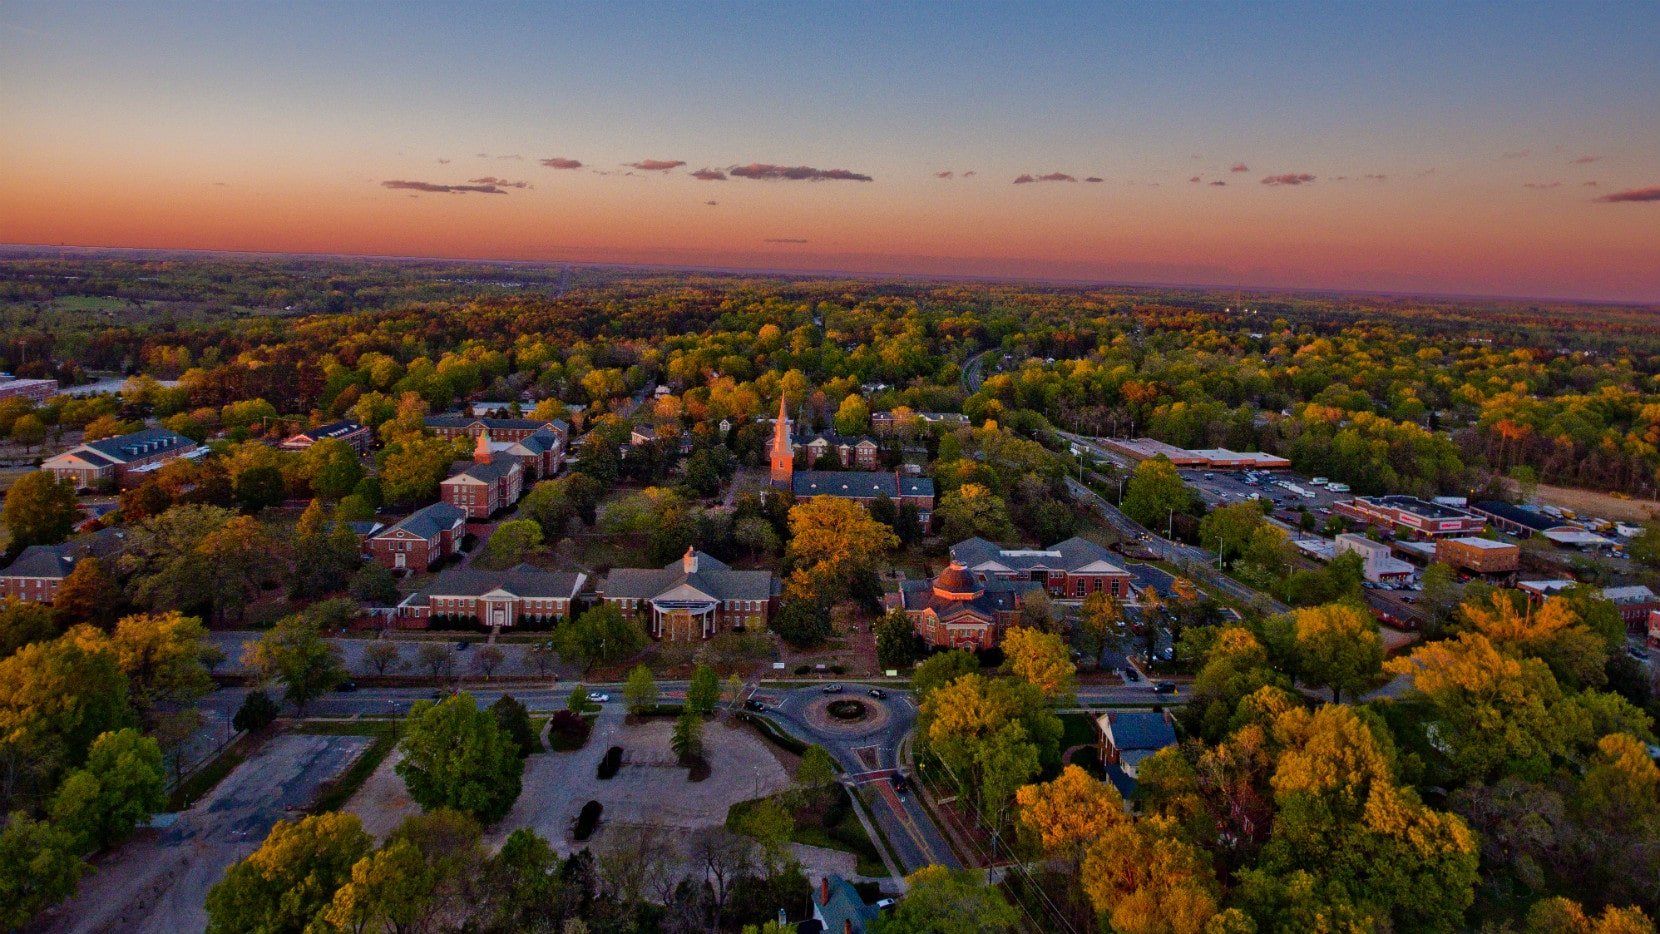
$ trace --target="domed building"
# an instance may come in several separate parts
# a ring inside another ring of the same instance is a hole
[[[1008,627],[1015,624],[1027,592],[1044,589],[1040,583],[999,579],[980,580],[959,561],[953,560],[944,571],[931,581],[904,581],[898,594],[889,594],[886,599],[889,609],[904,609],[918,633],[929,645],[940,648],[959,648],[971,651],[997,646]]]

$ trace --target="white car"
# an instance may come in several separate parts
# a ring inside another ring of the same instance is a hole
[[[593,702],[600,703],[604,703],[609,702],[610,698],[609,693],[592,693],[588,695],[588,699]]]

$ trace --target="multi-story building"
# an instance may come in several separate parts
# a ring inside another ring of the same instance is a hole
[[[769,452],[773,485],[791,490],[798,499],[826,496],[856,500],[867,506],[885,496],[897,506],[908,502],[917,508],[921,524],[926,528],[930,522],[935,502],[935,488],[932,478],[902,477],[896,472],[855,470],[839,471],[795,470],[795,457],[799,446],[793,438],[785,404],[782,400]]]
[[[1641,585],[1604,588],[1602,592],[1603,597],[1616,605],[1631,632],[1640,632],[1650,613],[1660,609],[1660,598],[1649,587]]]
[[[496,441],[520,441],[539,431],[554,431],[564,443],[569,437],[569,426],[567,422],[557,419],[493,418],[464,415],[437,415],[425,417],[424,424],[437,436],[446,440],[454,440],[461,437],[476,438],[487,433]]]
[[[552,572],[522,564],[509,570],[493,571],[471,568],[453,568],[443,571],[428,586],[404,600],[398,607],[397,617],[400,625],[430,625],[433,620],[455,621],[467,618],[485,626],[511,627],[528,623],[549,624],[570,617],[572,605],[587,583],[587,575],[580,572]]]
[[[507,441],[490,440],[489,444],[492,455],[510,457],[518,461],[523,468],[526,480],[539,480],[556,475],[564,463],[565,449],[563,436],[551,430],[545,429],[533,433],[519,440]]]
[[[770,570],[737,570],[702,552],[690,548],[682,558],[659,569],[612,569],[603,584],[603,599],[644,624],[653,638],[675,640],[707,639],[724,630],[765,628],[780,590]]]
[[[960,413],[917,412],[905,413],[884,412],[873,413],[871,417],[871,426],[874,433],[884,436],[925,426],[938,426],[948,429],[966,427],[969,423],[968,417]]]
[[[856,468],[860,470],[877,470],[880,464],[880,446],[873,440],[867,437],[848,437],[832,432],[825,432],[813,436],[804,445],[810,464],[816,464],[827,454],[834,454],[842,468]]]
[[[373,435],[368,428],[354,421],[343,420],[293,435],[283,441],[279,446],[282,450],[297,451],[306,450],[318,441],[326,439],[340,440],[350,445],[361,454],[368,451],[373,441]]]
[[[1469,536],[1439,538],[1436,542],[1436,560],[1456,569],[1479,575],[1507,575],[1517,571],[1520,563],[1520,549],[1517,545],[1484,538]]]
[[[370,534],[365,543],[365,549],[376,561],[391,570],[408,570],[422,574],[441,560],[457,553],[465,535],[466,511],[445,501],[423,508],[388,528]]]
[[[1479,534],[1485,527],[1486,519],[1466,511],[1425,501],[1415,497],[1403,495],[1390,495],[1377,497],[1356,497],[1349,501],[1333,504],[1334,512],[1381,527],[1393,529],[1396,533],[1429,538],[1444,536],[1466,536]]]
[[[27,547],[15,560],[0,573],[0,599],[13,598],[35,603],[51,603],[55,601],[59,588],[78,562],[89,557],[111,559],[121,551],[124,533],[114,529],[107,529],[55,545],[35,545]]]
[[[190,439],[164,428],[156,427],[125,435],[81,444],[45,460],[41,468],[60,480],[70,480],[79,489],[96,489],[136,485],[139,474],[152,470],[164,463],[197,450],[198,445]]]
[[[910,619],[918,635],[932,647],[973,651],[997,647],[1009,627],[1016,623],[1027,593],[1044,589],[1042,583],[989,576],[982,580],[954,558],[935,580],[901,581],[900,592],[884,595],[884,604],[888,610],[903,609]]]
[[[1368,582],[1396,582],[1409,579],[1414,570],[1412,565],[1392,556],[1390,545],[1373,541],[1362,535],[1344,533],[1337,536],[1332,546],[1332,557],[1346,553],[1355,553],[1361,556],[1363,563],[1363,576]]]
[[[522,495],[525,469],[518,459],[505,453],[493,452],[489,433],[479,434],[473,460],[452,465],[452,475],[440,483],[441,500],[462,509],[469,519],[486,519],[499,510],[514,505]]]
[[[0,400],[11,398],[24,398],[42,404],[57,394],[58,382],[54,379],[18,379],[6,378],[0,380]]]
[[[980,581],[995,579],[1037,583],[1054,597],[1082,599],[1092,593],[1102,592],[1119,599],[1131,599],[1133,577],[1129,571],[1115,563],[1106,549],[1083,538],[1074,537],[1043,549],[1006,549],[989,540],[975,537],[953,545],[950,550],[951,558],[965,567]]]

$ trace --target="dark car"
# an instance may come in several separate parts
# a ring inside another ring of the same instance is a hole
[[[348,693],[358,691],[358,685],[353,681],[348,680],[340,683],[335,687],[338,692]]]
[[[758,699],[751,698],[746,700],[744,703],[745,708],[752,711],[763,711],[766,709],[764,704]]]
[[[878,699],[882,699],[886,697],[886,692],[879,688],[870,688],[867,692],[870,697]]]
[[[843,686],[839,684],[830,684],[825,686],[820,690],[826,694],[836,694],[844,692]]]
[[[1154,684],[1154,692],[1157,694],[1177,694],[1177,688],[1174,683],[1167,681],[1162,681]]]
[[[907,777],[902,773],[896,772],[892,778],[892,785],[896,793],[903,794],[909,789],[909,783]]]
[[[462,640],[457,642],[456,647],[457,651],[465,651],[469,649],[472,643]]]
[[[1123,672],[1124,680],[1129,683],[1138,683],[1141,679],[1139,674],[1134,668],[1125,668]]]

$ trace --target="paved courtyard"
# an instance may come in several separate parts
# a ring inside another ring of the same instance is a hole
[[[208,889],[221,878],[227,867],[256,849],[275,822],[310,803],[320,784],[343,773],[371,743],[370,737],[285,734],[271,739],[170,826],[141,832],[95,862],[95,870],[84,878],[77,896],[44,916],[34,930],[54,934],[103,934],[109,932],[164,934],[205,930],[207,918],[204,906]]]

